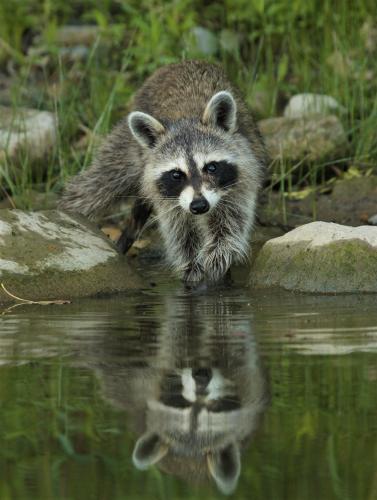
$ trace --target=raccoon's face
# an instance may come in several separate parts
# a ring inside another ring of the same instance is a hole
[[[171,200],[185,211],[194,215],[205,214],[214,208],[227,191],[236,185],[239,177],[239,162],[241,153],[233,138],[236,127],[236,102],[229,92],[222,91],[214,95],[207,104],[201,120],[188,118],[164,125],[151,116],[140,112],[131,113],[128,120],[129,126],[134,137],[145,150],[150,160],[146,165],[144,177],[145,192],[157,200]]]

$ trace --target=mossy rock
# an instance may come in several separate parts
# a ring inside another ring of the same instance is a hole
[[[142,287],[142,281],[130,266],[126,257],[120,257],[111,241],[90,222],[79,216],[68,215],[57,211],[29,212],[18,210],[0,210],[0,280],[14,295],[31,300],[67,299],[136,289]],[[7,303],[13,300],[0,290],[0,303]]]
[[[251,284],[255,287],[261,288],[278,287],[299,292],[326,293],[354,293],[377,292],[377,228],[365,226],[354,228],[331,223],[315,222],[300,227],[281,237],[270,240],[264,245],[254,263],[251,272]]]

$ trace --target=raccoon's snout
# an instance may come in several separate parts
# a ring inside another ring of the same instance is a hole
[[[191,202],[189,207],[192,214],[196,215],[201,214],[203,214],[209,211],[210,206],[206,198],[204,197],[200,197],[195,199]]]

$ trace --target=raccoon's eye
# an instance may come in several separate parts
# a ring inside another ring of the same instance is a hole
[[[184,173],[182,171],[178,170],[173,170],[169,173],[171,174],[171,178],[175,180],[182,180],[184,177]]]
[[[205,172],[211,173],[215,173],[217,169],[217,165],[216,162],[213,162],[206,164],[204,167]]]

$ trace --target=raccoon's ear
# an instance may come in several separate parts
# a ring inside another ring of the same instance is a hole
[[[202,122],[207,125],[211,124],[219,127],[228,132],[234,132],[236,128],[237,112],[237,105],[231,93],[227,91],[222,91],[217,93],[211,98],[206,107],[203,115]]]
[[[134,448],[132,457],[133,463],[137,469],[142,470],[146,470],[152,465],[158,462],[165,456],[168,451],[168,447],[166,444],[162,443],[158,435],[154,433],[146,433],[137,440]]]
[[[142,147],[148,148],[152,148],[155,144],[161,134],[165,132],[164,126],[157,120],[150,115],[142,112],[132,112],[128,117],[128,125],[134,137]]]
[[[231,443],[224,448],[213,452],[207,455],[207,460],[209,471],[215,481],[217,486],[222,493],[228,495],[234,491],[237,485],[241,469],[239,448],[235,443]]]

